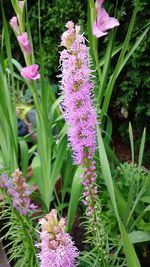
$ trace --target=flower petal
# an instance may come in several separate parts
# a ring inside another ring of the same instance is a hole
[[[95,3],[96,8],[100,8],[102,5],[104,1],[105,0],[97,0]]]
[[[39,66],[36,64],[35,64],[22,68],[21,72],[21,76],[24,78],[28,79],[29,80],[36,80],[40,78],[40,75],[38,71]]]
[[[101,31],[97,25],[96,20],[93,24],[93,28],[92,29],[93,35],[94,35],[98,38],[102,36],[107,35],[107,32],[105,32]]]
[[[109,20],[109,15],[104,8],[98,8],[97,11],[97,23],[100,28],[104,25],[103,24]]]
[[[103,27],[103,31],[105,31],[109,29],[111,29],[115,27],[120,25],[118,20],[117,19],[113,17],[109,17],[109,19],[104,23],[102,29]]]

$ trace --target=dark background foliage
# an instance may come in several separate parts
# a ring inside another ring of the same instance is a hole
[[[150,61],[150,30],[146,37],[128,62],[121,74],[115,86],[109,111],[111,117],[113,121],[114,128],[119,130],[119,133],[125,142],[128,138],[128,122],[131,121],[134,129],[137,142],[139,142],[141,133],[145,125],[148,131],[150,126],[148,124],[150,116],[150,89],[150,77],[149,73]],[[43,0],[41,3],[41,27],[43,50],[43,58],[46,74],[52,83],[58,83],[57,74],[58,76],[59,61],[60,41],[60,37],[65,28],[64,25],[69,19],[81,25],[83,30],[87,34],[87,0],[78,0],[74,1],[70,0]],[[117,16],[120,22],[120,26],[117,33],[116,42],[119,43],[123,41],[125,34],[127,30],[135,3],[139,5],[139,10],[134,29],[133,37],[131,41],[131,45],[135,41],[137,36],[143,31],[145,26],[149,21],[150,0],[136,1],[125,0],[120,1],[114,0],[108,0],[104,2],[106,8],[113,17],[117,5]],[[40,61],[38,31],[38,1],[28,1],[28,5],[30,26],[32,30],[32,34],[35,53],[37,64]],[[22,60],[18,46],[13,34],[11,32],[12,46],[13,55],[21,62]],[[12,18],[13,12],[9,0],[3,0],[4,8],[8,19]],[[101,38],[102,42],[100,45],[100,54],[104,55],[106,46],[107,38]],[[0,20],[0,26],[3,24]]]

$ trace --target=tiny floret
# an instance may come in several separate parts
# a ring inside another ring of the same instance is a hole
[[[17,38],[17,39],[21,46],[23,51],[27,54],[31,54],[31,48],[29,40],[28,35],[25,31],[22,35],[18,35]]]
[[[15,16],[11,18],[9,23],[14,31],[18,34],[19,34],[19,28],[18,21],[16,16]]]
[[[38,71],[39,66],[36,64],[32,64],[34,65],[31,65],[27,67],[22,68],[21,71],[21,76],[26,79],[29,80],[36,80],[40,78],[40,75]]]

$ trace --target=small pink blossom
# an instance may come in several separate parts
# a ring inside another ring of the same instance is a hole
[[[34,65],[31,65],[27,67],[22,68],[21,72],[21,76],[26,79],[31,80],[36,80],[40,78],[40,75],[38,71],[39,66],[36,64],[32,64]]]
[[[26,54],[30,54],[31,52],[31,48],[29,40],[28,35],[25,31],[23,34],[22,32],[22,35],[17,36],[17,39],[21,46],[23,50]]]
[[[93,28],[92,30],[94,35],[98,38],[100,37],[108,34],[107,30],[108,30],[117,26],[119,26],[119,22],[116,18],[112,17],[109,16],[109,15],[103,7],[102,9],[103,0],[97,0],[95,3],[97,13],[96,22],[95,20],[93,24]]]
[[[104,1],[105,0],[97,0],[95,3],[96,8],[101,8]]]
[[[9,23],[14,31],[17,33],[19,33],[19,28],[18,21],[16,16],[15,16],[11,18]]]

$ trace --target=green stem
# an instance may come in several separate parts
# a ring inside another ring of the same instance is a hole
[[[92,34],[92,30],[93,24],[95,20],[96,14],[94,1],[93,0],[89,0],[90,16],[90,26],[91,40],[91,44],[93,52],[95,63],[98,74],[99,79],[99,83],[101,82],[102,76],[102,75],[99,62],[98,55],[98,42],[96,37]]]
[[[39,264],[38,260],[36,256],[37,252],[36,252],[32,237],[31,236],[29,231],[31,231],[31,228],[33,232],[33,228],[31,224],[30,226],[29,223],[30,222],[28,222],[26,217],[24,217],[25,223],[24,224],[22,217],[20,214],[16,213],[16,214],[20,221],[22,225],[23,231],[24,229],[25,236],[28,236],[29,238],[31,248],[35,256],[35,260],[37,265],[37,267],[40,266],[37,264]],[[28,231],[25,227],[25,224],[26,222],[28,225],[29,229]]]

